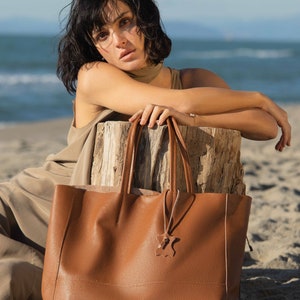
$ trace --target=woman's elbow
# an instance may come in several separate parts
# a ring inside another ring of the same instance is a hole
[[[262,132],[260,140],[271,140],[276,138],[278,134],[278,127],[276,123],[276,126],[269,127],[263,132]]]
[[[276,130],[271,130],[271,129],[255,131],[256,132],[250,131],[242,131],[241,133],[242,137],[246,138],[247,139],[259,141],[263,141],[275,139],[277,137],[278,131],[276,127]]]
[[[275,139],[277,137],[278,133],[278,125],[276,121],[270,114],[266,113],[265,113],[266,115],[264,119],[264,124],[265,130],[264,134],[265,136],[265,140]]]
[[[251,127],[252,130],[242,132],[242,136],[249,139],[256,140],[262,140],[260,141],[274,139],[277,137],[278,133],[278,126],[276,120],[269,114],[260,110],[259,112],[255,111],[253,116],[254,123]]]
[[[266,137],[267,140],[274,139],[277,137],[278,133],[278,126],[276,121],[274,120],[273,124],[270,127],[268,131],[268,133]]]

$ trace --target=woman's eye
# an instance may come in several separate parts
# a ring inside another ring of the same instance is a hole
[[[120,26],[123,27],[130,26],[132,23],[132,19],[128,18],[123,18],[125,19],[121,19],[120,22]]]
[[[103,41],[108,37],[108,33],[104,31],[100,32],[99,32],[96,37],[96,40],[99,41]]]

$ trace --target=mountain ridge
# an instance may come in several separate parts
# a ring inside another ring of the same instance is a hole
[[[261,20],[254,20],[250,21],[238,20],[217,22],[213,24],[208,24],[196,22],[168,20],[163,23],[167,33],[173,38],[186,38],[209,39],[243,39],[276,40],[283,40],[300,41],[300,31],[296,29],[300,27],[300,16],[298,17],[287,19]],[[20,18],[19,18],[17,23],[15,19],[0,20],[0,34],[29,34],[58,35],[61,29],[58,23],[38,19]]]

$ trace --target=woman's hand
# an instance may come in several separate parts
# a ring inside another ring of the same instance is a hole
[[[190,115],[185,113],[178,112],[178,111],[170,107],[148,104],[145,108],[144,110],[141,110],[134,114],[128,121],[132,122],[138,118],[140,118],[140,125],[146,125],[147,123],[149,128],[153,128],[156,124],[159,125],[163,125],[166,121],[168,117],[174,117],[177,121],[179,124],[184,125],[191,126],[195,126],[194,122],[194,118]]]
[[[286,146],[290,146],[291,144],[291,125],[289,124],[287,112],[280,107],[270,99],[268,97],[264,97],[266,98],[265,104],[262,108],[269,113],[276,121],[281,130],[281,136],[278,142],[275,147],[275,149],[281,152]]]

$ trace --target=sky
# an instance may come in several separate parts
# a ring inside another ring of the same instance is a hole
[[[240,20],[267,19],[273,19],[271,18],[282,19],[290,18],[300,15],[300,0],[183,0],[157,0],[163,20],[186,20],[195,22],[213,23],[214,20],[218,21],[234,19]],[[70,0],[12,0],[8,1],[2,0],[0,3],[0,20],[11,18],[15,18],[18,23],[18,18],[22,17],[40,19],[47,21],[56,22],[58,18],[59,11],[64,5],[68,4]]]

